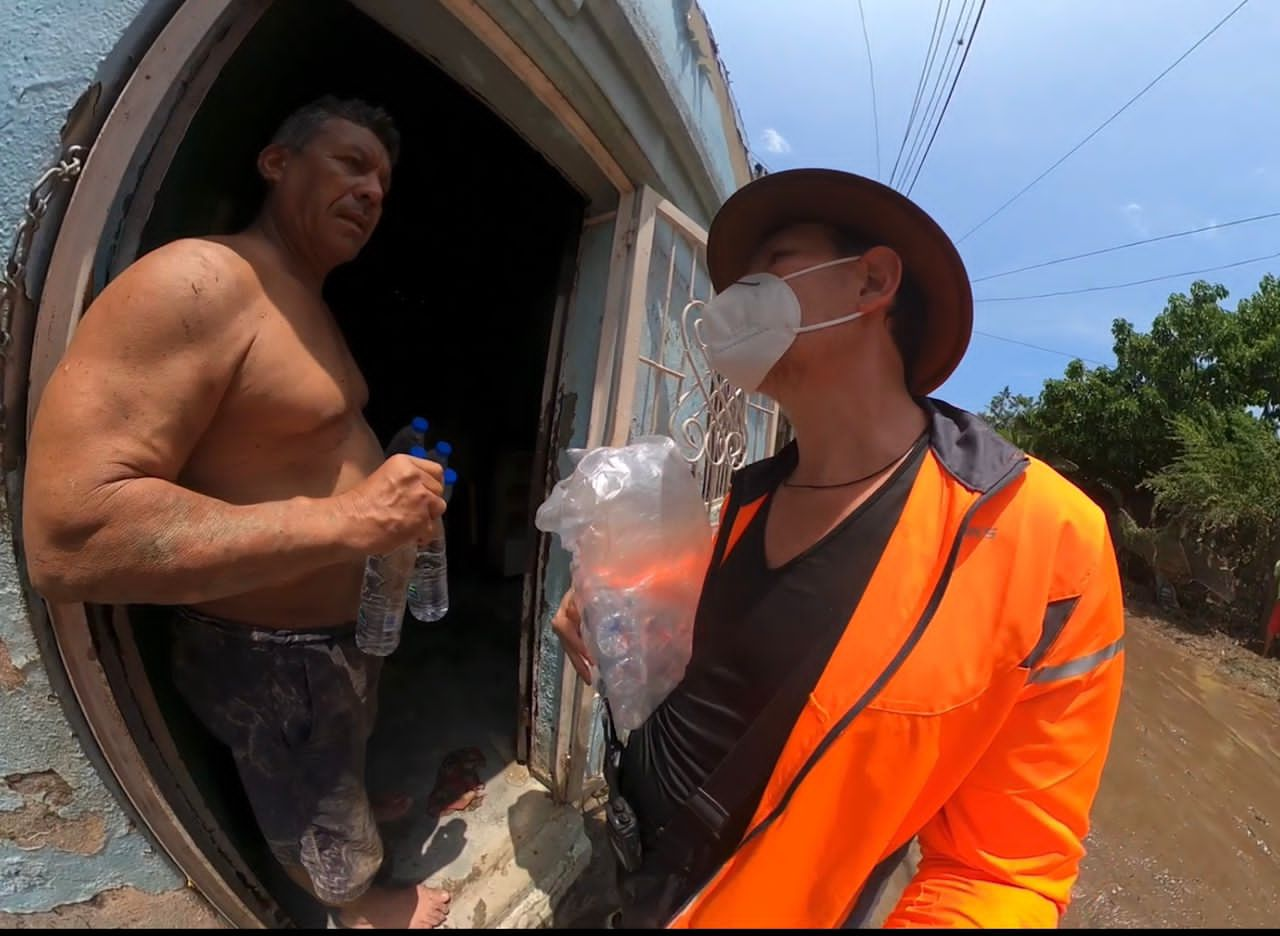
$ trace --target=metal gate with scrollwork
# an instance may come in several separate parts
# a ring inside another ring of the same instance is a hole
[[[706,232],[674,206],[647,190],[641,195],[632,254],[634,265],[623,317],[612,445],[657,433],[671,436],[692,467],[714,519],[728,489],[732,471],[773,453],[778,422],[777,404],[758,394],[745,394],[719,377],[709,367],[699,335],[701,304],[713,295],[705,262]]]
[[[713,523],[717,521],[734,470],[772,454],[778,437],[779,414],[775,403],[758,394],[745,394],[724,381],[709,366],[699,336],[700,304],[712,296],[705,256],[706,232],[694,221],[651,189],[644,188],[626,197],[620,207],[607,304],[603,321],[588,445],[621,445],[650,434],[672,436],[699,482]],[[568,797],[582,799],[602,783],[603,737],[599,698],[568,671],[559,748],[569,764]]]

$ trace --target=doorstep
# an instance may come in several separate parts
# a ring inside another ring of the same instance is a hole
[[[485,780],[484,800],[469,810],[442,815],[422,846],[423,836],[388,836],[396,880],[424,880],[430,885],[447,889],[453,896],[447,928],[541,928],[551,925],[553,908],[590,861],[591,848],[580,808],[554,803],[548,790],[535,780],[522,765],[511,762]]]

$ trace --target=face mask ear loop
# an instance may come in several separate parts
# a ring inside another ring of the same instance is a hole
[[[829,261],[792,273],[780,278],[784,282],[807,274],[843,264],[860,260],[863,255],[854,255]]]
[[[850,322],[862,317],[867,313],[859,311],[838,319],[813,325],[794,328],[795,334],[802,334],[821,330]],[[796,277],[846,263],[862,259],[862,254],[829,261],[791,274],[781,279],[785,282]]]
[[[849,315],[826,322],[823,322],[812,325],[799,327],[795,329],[796,334],[808,333],[818,331],[850,322],[865,316],[867,312],[859,311]]]

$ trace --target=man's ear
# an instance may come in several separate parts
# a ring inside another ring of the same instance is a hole
[[[877,246],[868,250],[862,258],[866,274],[860,293],[861,304],[869,311],[889,310],[901,284],[903,271],[901,258],[891,247]]]
[[[273,143],[264,148],[258,156],[257,164],[259,173],[266,182],[271,185],[278,183],[281,179],[291,155],[290,149],[283,144]]]

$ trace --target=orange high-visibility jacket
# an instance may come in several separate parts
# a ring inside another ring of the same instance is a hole
[[[780,756],[746,838],[728,862],[676,915],[672,927],[839,927],[865,910],[858,900],[870,878],[917,836],[923,859],[887,927],[1054,927],[1068,904],[1122,689],[1123,595],[1106,521],[1099,507],[1049,467],[1015,449],[975,417],[930,400],[930,446],[900,518],[865,593]],[[719,532],[728,553],[763,500],[761,473],[749,467],[736,476]],[[885,680],[892,659],[905,653],[905,662]]]

